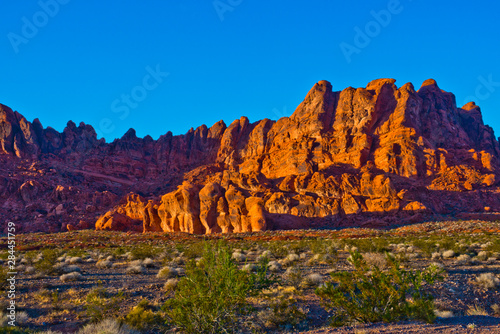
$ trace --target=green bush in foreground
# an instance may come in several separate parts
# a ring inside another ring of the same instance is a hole
[[[352,322],[392,322],[409,319],[421,319],[431,324],[435,319],[433,296],[423,290],[424,281],[431,285],[437,280],[442,280],[444,272],[435,266],[431,266],[423,271],[403,270],[395,259],[387,255],[389,271],[382,271],[377,266],[369,267],[363,259],[359,252],[352,252],[349,260],[354,266],[353,272],[335,272],[331,274],[333,282],[327,282],[324,286],[317,288],[316,293],[322,300],[323,306],[328,310],[334,310],[335,314],[332,320],[332,326],[340,326]]]
[[[166,302],[163,307],[169,322],[175,325],[185,333],[229,333],[238,329],[238,318],[252,310],[245,298],[250,294],[264,287],[267,282],[265,271],[259,270],[257,276],[238,269],[238,266],[231,257],[232,255],[229,249],[219,244],[214,247],[207,243],[203,252],[203,260],[198,265],[192,260],[186,266],[186,276],[180,280],[175,291],[174,297]]]

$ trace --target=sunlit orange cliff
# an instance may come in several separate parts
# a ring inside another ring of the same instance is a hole
[[[332,228],[347,226],[381,227],[413,223],[438,216],[460,217],[479,215],[486,217],[500,210],[499,164],[500,148],[492,129],[483,123],[480,108],[471,102],[460,108],[456,106],[454,95],[440,89],[434,80],[429,79],[416,91],[410,82],[398,88],[394,79],[379,79],[369,83],[366,88],[349,88],[334,92],[329,81],[320,81],[313,87],[292,115],[275,121],[266,119],[251,123],[245,116],[227,125],[221,120],[210,127],[203,125],[178,137],[168,132],[155,141],[150,137],[138,138],[132,128],[121,138],[109,143],[98,139],[92,126],[81,123],[78,127],[71,120],[61,134],[50,127],[45,129],[37,118],[31,123],[18,113],[0,104],[0,228],[5,229],[7,221],[16,221],[23,232],[70,230],[88,228],[127,231],[177,231],[202,234],[259,231],[271,229]]]

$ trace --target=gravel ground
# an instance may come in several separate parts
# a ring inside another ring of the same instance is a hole
[[[160,268],[166,265],[181,267],[173,259],[181,253],[170,254],[163,260],[160,255],[154,259],[154,263],[141,274],[126,274],[132,260],[124,256],[111,259],[113,268],[98,268],[95,261],[101,256],[109,256],[109,243],[124,245],[142,245],[146,247],[153,247],[198,241],[203,239],[184,235],[179,238],[161,234],[129,235],[115,233],[71,232],[49,235],[39,234],[20,237],[25,249],[38,251],[48,245],[60,245],[61,252],[84,250],[81,263],[74,264],[81,269],[82,280],[63,283],[58,276],[49,276],[34,272],[29,274],[20,270],[17,285],[17,308],[28,313],[27,326],[33,330],[59,330],[65,333],[73,333],[88,321],[85,305],[86,296],[92,288],[103,287],[111,296],[122,290],[124,298],[120,302],[116,315],[125,315],[144,298],[152,304],[160,307],[173,293],[165,293],[164,286],[166,280],[155,277]],[[500,290],[482,288],[472,283],[477,276],[484,273],[491,273],[500,278],[500,259],[478,260],[467,263],[460,263],[455,256],[448,259],[432,259],[419,255],[402,262],[407,268],[422,269],[435,262],[441,263],[448,274],[445,280],[427,288],[435,297],[435,304],[440,311],[453,311],[454,317],[438,319],[433,325],[419,322],[382,323],[335,328],[327,327],[329,315],[321,306],[319,298],[314,294],[314,286],[304,288],[296,297],[298,307],[306,313],[307,317],[300,330],[281,330],[268,332],[313,333],[419,333],[425,332],[442,333],[500,333],[500,316],[492,310],[491,305],[500,304]],[[290,264],[285,263],[283,257],[274,259],[283,262],[283,268],[276,273],[283,279],[282,285],[289,285],[286,275],[286,268],[292,266],[301,269],[302,278],[312,273],[320,275],[322,281],[328,280],[330,271],[352,270],[351,266],[346,260],[350,253],[339,248],[335,261],[314,263],[307,262],[315,255],[309,250],[298,254],[301,258]],[[316,234],[323,238],[331,232],[302,231],[296,232],[275,232],[258,235],[252,234],[229,237],[232,248],[238,248],[241,242],[260,243],[260,246],[242,251],[246,256],[246,263],[254,263],[271,240],[297,241]],[[371,237],[386,233],[375,230],[352,229],[337,232],[344,239],[354,235]],[[429,226],[440,233],[449,230],[450,224],[422,224],[422,230],[430,234]],[[467,316],[467,311],[473,305],[484,310],[489,316]],[[470,223],[476,234],[484,239],[476,224]],[[6,296],[1,295],[0,303],[6,304]],[[393,234],[402,233],[397,228]],[[460,223],[460,229],[468,225]],[[411,234],[417,227],[413,225]],[[93,262],[84,262],[90,258]],[[239,262],[242,267],[245,262]]]

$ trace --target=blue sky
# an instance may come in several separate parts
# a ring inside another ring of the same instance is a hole
[[[350,86],[360,87],[377,78],[393,77],[399,87],[409,81],[418,88],[425,79],[434,78],[442,89],[453,92],[460,107],[467,100],[474,100],[481,106],[485,122],[494,128],[496,136],[500,136],[500,27],[498,23],[499,3],[485,0],[481,5],[467,1],[388,0],[371,2],[322,0],[299,1],[215,0],[158,0],[142,1],[52,0],[3,2],[0,37],[0,102],[22,113],[29,121],[39,117],[43,125],[62,131],[68,120],[89,123],[108,141],[121,136],[132,126],[139,136],[151,135],[155,139],[168,131],[181,134],[202,124],[211,125],[222,118],[227,124],[243,115],[254,121],[264,118],[277,119],[291,114],[315,82],[325,79],[331,82],[336,91]]]

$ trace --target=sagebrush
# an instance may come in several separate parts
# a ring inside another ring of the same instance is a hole
[[[435,266],[431,266],[424,271],[412,271],[401,268],[399,263],[392,257],[387,254],[388,271],[382,271],[379,267],[367,265],[360,252],[352,252],[349,260],[355,269],[351,272],[331,272],[332,280],[317,288],[316,292],[320,297],[325,308],[334,312],[331,324],[338,326],[354,322],[368,323],[373,322],[391,322],[410,319],[419,319],[430,323],[434,321],[436,316],[434,310],[433,296],[425,291],[423,286],[424,282],[432,284],[437,280],[443,279],[443,271]]]

